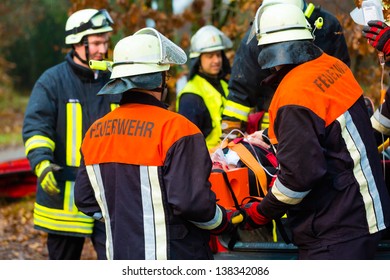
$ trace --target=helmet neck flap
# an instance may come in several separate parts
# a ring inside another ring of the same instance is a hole
[[[317,58],[324,52],[309,40],[303,40],[301,41],[293,41],[281,42],[262,46],[262,49],[258,57],[258,62],[262,69],[270,69],[282,65],[298,65],[309,61]]]

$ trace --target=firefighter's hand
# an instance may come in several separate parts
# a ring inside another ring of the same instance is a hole
[[[55,195],[60,193],[60,191],[57,187],[57,182],[54,176],[53,172],[59,171],[63,168],[55,164],[50,163],[48,160],[44,160],[37,165],[35,169],[35,172],[38,178],[38,183],[42,188],[44,191],[50,195]]]
[[[363,37],[367,38],[369,44],[379,51],[384,53],[386,56],[390,54],[390,41],[389,43],[390,35],[390,27],[385,23],[381,21],[376,20],[372,20],[367,23],[368,25],[364,26],[363,29],[362,33]]]
[[[232,233],[235,228],[239,225],[239,222],[233,223],[234,219],[240,215],[240,211],[236,210],[234,211],[229,209],[225,209],[224,207],[219,206],[224,213],[222,221],[220,225],[216,228],[211,231],[211,233],[215,235],[228,234]]]
[[[235,129],[242,131],[244,130],[244,125],[242,121],[237,119],[232,119],[223,119],[221,125],[222,133],[221,138],[222,140],[226,138],[230,140],[234,139],[238,137],[240,133],[237,131],[232,131]]]
[[[230,224],[237,226],[241,224],[244,220],[245,213],[239,210],[226,210],[227,212],[227,218]]]
[[[244,141],[260,146],[266,149],[269,149],[270,147],[270,145],[265,141],[268,140],[263,137],[263,130],[261,131],[257,131],[249,135],[244,138]]]
[[[261,227],[267,224],[271,221],[270,219],[264,216],[259,212],[258,207],[261,204],[258,202],[251,202],[253,203],[248,203],[244,205],[241,209],[243,213],[244,217],[244,220],[240,227],[245,230],[253,230]]]

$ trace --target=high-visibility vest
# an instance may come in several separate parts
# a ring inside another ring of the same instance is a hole
[[[222,132],[221,126],[222,118],[222,113],[226,102],[226,98],[228,95],[228,84],[224,80],[220,80],[223,89],[225,93],[225,97],[219,92],[205,79],[198,75],[195,75],[185,86],[182,91],[178,94],[176,104],[176,110],[179,110],[180,97],[185,93],[191,93],[200,96],[203,100],[210,114],[211,119],[212,123],[212,130],[209,135],[206,136],[206,143],[208,148],[210,149],[216,146],[220,143],[220,139]]]

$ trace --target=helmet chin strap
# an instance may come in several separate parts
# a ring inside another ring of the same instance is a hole
[[[81,56],[76,52],[78,51],[74,51],[75,56],[84,64],[89,66],[89,62],[88,64],[89,58],[89,52],[88,39],[89,38],[85,37],[81,40],[83,40],[82,44],[84,45],[85,51],[86,60],[81,58]]]
[[[165,101],[167,97],[168,89],[166,83],[162,89],[162,94],[161,101]]]
[[[165,72],[162,72],[162,77],[161,94],[161,101],[165,101],[166,97],[167,97],[168,89],[166,81],[167,72],[163,71]]]
[[[83,64],[88,65],[88,61],[81,58],[79,54],[78,55],[77,51],[74,51],[74,54]]]
[[[162,82],[161,86],[154,89],[151,91],[160,92],[161,94],[161,101],[165,101],[166,97],[167,97],[168,89],[166,82],[166,72],[163,72],[161,73],[162,77]]]

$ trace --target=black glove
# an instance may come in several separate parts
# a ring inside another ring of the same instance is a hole
[[[368,25],[363,27],[362,35],[366,38],[368,39],[368,43],[373,46],[373,47],[379,51],[384,53],[386,56],[390,54],[390,45],[389,41],[390,37],[390,27],[385,23],[381,21],[376,20],[372,20],[367,23]]]

